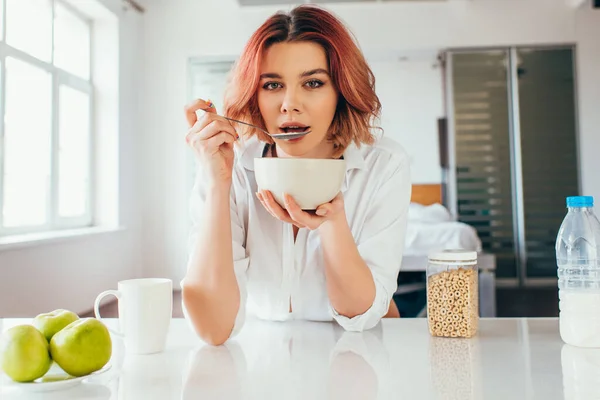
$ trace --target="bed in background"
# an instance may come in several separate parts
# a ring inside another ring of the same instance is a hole
[[[442,204],[442,195],[441,184],[415,184],[412,188],[411,202],[409,212],[405,245],[405,251],[400,272],[424,272],[428,262],[428,254],[435,251],[446,249],[462,249],[478,251],[479,282],[480,294],[480,316],[485,317],[496,317],[495,292],[495,255],[481,252],[481,241],[473,227],[467,224],[454,220],[447,209]],[[401,276],[396,294],[400,295],[424,289],[424,283],[411,283],[403,286]]]
[[[412,186],[412,195],[408,215],[407,231],[405,241],[405,262],[402,269],[415,270],[423,270],[427,264],[427,255],[433,252],[446,249],[459,249],[472,250],[481,253],[481,242],[476,229],[469,225],[455,220],[450,213],[442,204],[441,184],[421,184]]]

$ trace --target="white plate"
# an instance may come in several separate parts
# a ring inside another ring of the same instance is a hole
[[[6,386],[13,387],[32,392],[42,392],[58,390],[69,388],[81,384],[85,379],[94,378],[108,371],[112,366],[110,362],[106,364],[103,368],[90,374],[79,377],[73,377],[64,372],[54,361],[48,372],[42,377],[32,382],[27,382],[25,383],[12,381],[6,376],[7,381]]]

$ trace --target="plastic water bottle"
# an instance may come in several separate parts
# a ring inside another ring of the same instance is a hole
[[[585,348],[572,346],[568,344],[563,344],[561,352],[561,358],[563,382],[563,400],[581,400],[600,399],[600,348]]]
[[[559,302],[559,316],[560,334],[563,341],[571,345],[581,347],[595,347],[600,348],[600,223],[593,210],[593,197],[588,196],[567,197],[567,205],[568,211],[561,225],[556,242],[556,255],[558,267]]]

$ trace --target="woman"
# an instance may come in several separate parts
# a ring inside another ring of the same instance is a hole
[[[182,282],[183,310],[199,337],[211,344],[222,344],[243,326],[246,310],[261,318],[273,320],[305,319],[319,321],[336,320],[345,330],[358,331],[371,328],[384,316],[399,316],[392,300],[401,263],[410,193],[409,160],[400,146],[388,139],[376,140],[370,131],[372,120],[378,116],[381,107],[374,89],[374,77],[362,54],[343,24],[327,11],[313,6],[299,6],[288,14],[278,13],[269,18],[251,37],[235,67],[226,93],[224,115],[261,126],[270,132],[288,131],[291,125],[310,130],[308,135],[295,141],[275,140],[257,130],[247,130],[238,161],[234,162],[234,144],[240,138],[234,126],[215,115],[217,111],[209,101],[197,100],[185,108],[190,130],[185,140],[195,150],[200,166],[191,200],[194,228],[187,274]],[[253,158],[260,157],[345,158],[347,171],[341,193],[330,203],[322,205],[312,214],[303,211],[286,195],[286,208],[279,206],[270,193],[258,190],[253,171]]]

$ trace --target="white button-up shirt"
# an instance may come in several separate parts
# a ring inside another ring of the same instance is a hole
[[[393,295],[397,287],[397,277],[401,266],[411,191],[409,159],[402,147],[391,139],[381,138],[374,145],[357,147],[353,143],[345,150],[346,174],[341,190],[344,198],[346,217],[360,254],[372,273],[376,290],[373,304],[364,314],[348,318],[337,313],[330,303],[326,286],[325,267],[318,230],[300,228],[294,242],[292,225],[276,219],[266,211],[256,196],[258,189],[254,172],[254,158],[262,156],[265,144],[252,137],[236,155],[230,200],[234,267],[240,292],[240,306],[232,335],[237,334],[243,325],[246,312],[266,320],[282,321],[296,319],[319,321],[336,320],[345,330],[360,331],[374,327],[387,312]],[[201,174],[197,172],[197,178],[189,201],[193,226],[199,226],[205,195]],[[194,243],[196,234],[193,228],[190,243]]]

